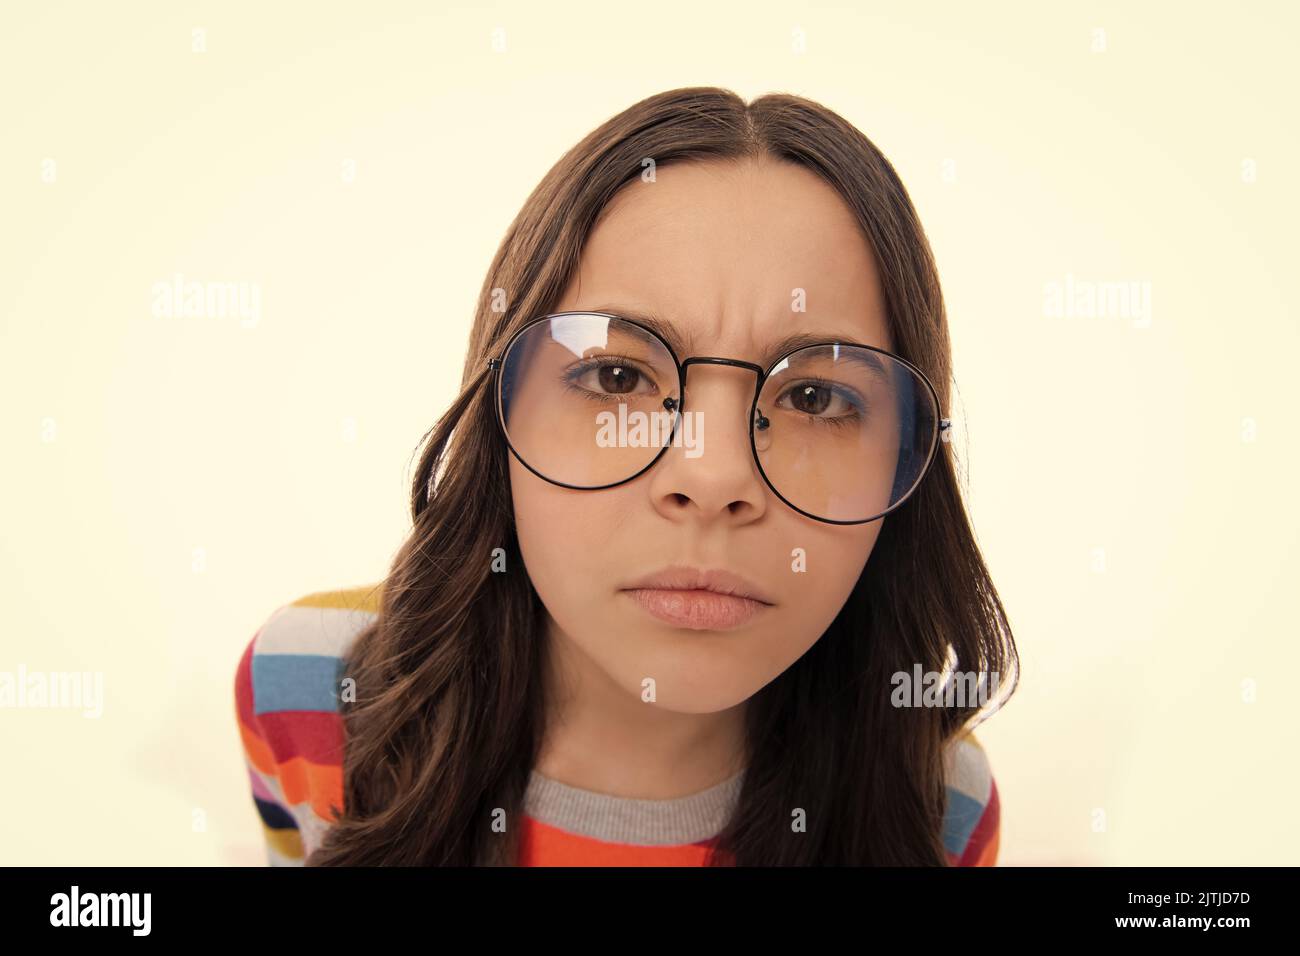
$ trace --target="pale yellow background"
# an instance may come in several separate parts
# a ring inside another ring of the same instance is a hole
[[[473,303],[492,253],[522,201],[547,168],[591,127],[646,95],[685,85],[725,85],[747,97],[783,90],[816,98],[860,127],[898,167],[933,241],[950,308],[970,509],[1024,654],[1020,692],[981,732],[1003,796],[1002,863],[1278,864],[1296,861],[1297,528],[1294,375],[1300,355],[1295,288],[1298,149],[1293,41],[1299,21],[1291,4],[965,3],[307,4],[165,2],[145,4],[5,4],[0,26],[0,430],[3,437],[0,669],[103,671],[106,703],[98,721],[68,710],[1,710],[0,863],[261,864],[264,855],[234,727],[232,680],[238,653],[272,609],[309,591],[378,581],[404,534],[411,451],[458,385]],[[153,317],[151,288],[179,272],[188,280],[258,283],[261,319]],[[1046,315],[1045,288],[1073,279],[1151,283],[1151,319]]]

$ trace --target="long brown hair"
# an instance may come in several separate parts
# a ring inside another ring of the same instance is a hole
[[[910,198],[890,163],[864,135],[835,113],[803,97],[772,93],[747,104],[732,91],[701,86],[650,96],[607,121],[565,154],[530,195],[499,247],[481,290],[459,396],[424,438],[411,496],[413,527],[382,586],[379,614],[349,650],[345,675],[355,680],[356,703],[345,705],[344,806],[308,865],[497,865],[514,863],[524,794],[543,731],[544,609],[524,569],[515,533],[506,448],[497,428],[488,362],[522,323],[550,311],[574,271],[584,242],[611,196],[643,171],[643,163],[775,158],[805,166],[834,187],[853,211],[876,257],[894,348],[929,376],[948,415],[951,368],[946,316],[934,259]],[[870,559],[837,618],[809,651],[746,702],[748,761],[739,800],[711,861],[751,865],[851,864],[946,865],[941,829],[945,805],[943,748],[989,713],[976,705],[908,708],[890,705],[890,675],[914,669],[995,672],[1003,702],[1018,682],[1018,662],[1009,624],[971,531],[948,442],[942,444],[928,476],[910,500],[885,520]],[[791,832],[792,809],[806,810],[806,832]],[[492,572],[493,557],[504,553],[508,573]]]

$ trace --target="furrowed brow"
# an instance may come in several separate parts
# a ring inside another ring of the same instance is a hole
[[[836,360],[846,360],[862,366],[884,384],[891,384],[890,366],[894,363],[888,363],[876,352],[863,348],[851,348],[849,349],[836,349],[835,354]]]
[[[597,306],[589,311],[612,314],[634,321],[652,330],[669,345],[679,358],[684,358],[694,344],[694,338],[683,334],[676,326],[651,311],[625,308],[615,305]],[[640,331],[633,327],[630,332],[636,336]]]
[[[667,342],[681,360],[697,353],[694,336],[684,334],[677,326],[651,311],[626,308],[615,305],[603,305],[588,311],[612,314],[632,320],[652,330]],[[812,332],[804,331],[791,334],[768,346],[758,363],[766,367],[779,357],[804,346],[838,343],[853,344],[840,335],[828,332]],[[874,353],[858,349],[850,349],[841,354],[883,377],[887,376],[885,366]]]

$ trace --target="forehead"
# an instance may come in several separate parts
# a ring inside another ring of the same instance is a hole
[[[734,164],[716,161],[669,164],[657,169],[655,182],[636,180],[624,187],[606,207],[586,243],[576,272],[554,310],[600,310],[637,318],[648,316],[669,327],[669,340],[680,357],[699,354],[725,355],[767,364],[773,343],[798,333],[891,349],[881,285],[871,248],[846,203],[835,190],[805,168],[775,159]]]

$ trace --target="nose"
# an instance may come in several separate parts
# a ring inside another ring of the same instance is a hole
[[[711,521],[721,515],[741,524],[758,519],[767,509],[767,492],[750,447],[749,415],[761,369],[735,360],[703,359],[689,359],[683,363],[684,383],[678,426],[679,434],[652,471],[649,489],[655,509],[672,520],[679,521],[695,516],[698,520]]]

